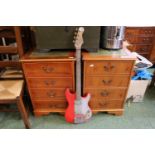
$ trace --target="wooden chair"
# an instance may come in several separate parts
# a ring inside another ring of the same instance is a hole
[[[24,104],[23,101],[23,91],[24,81],[22,80],[4,80],[2,81],[1,79],[0,84],[0,104],[16,104],[21,115],[25,125],[25,128],[30,128],[30,124],[28,119],[28,115]],[[11,110],[5,109],[0,110],[3,111],[9,111]]]
[[[25,107],[23,100],[24,84],[24,80],[23,76],[19,75],[18,72],[22,73],[21,72],[21,65],[19,61],[18,60],[8,61],[1,60],[0,63],[1,72],[0,79],[0,104],[6,105],[9,104],[16,104],[17,106],[17,108],[21,115],[25,126],[25,128],[30,128],[30,123],[28,117],[28,113]],[[0,27],[0,38],[14,38],[16,42],[16,46],[0,45],[0,54],[18,54],[20,58],[23,55],[24,51],[22,42],[22,38],[21,34],[20,27]],[[6,112],[15,111],[17,110],[13,110],[6,108],[2,108],[4,109],[0,109],[0,111]],[[9,69],[7,68],[6,70],[6,67],[10,67]],[[12,74],[13,71],[15,74]]]

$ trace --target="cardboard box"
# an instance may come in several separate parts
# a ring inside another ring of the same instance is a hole
[[[151,80],[131,80],[127,96],[126,100],[131,99],[132,102],[143,102],[143,99],[148,85],[150,84]]]

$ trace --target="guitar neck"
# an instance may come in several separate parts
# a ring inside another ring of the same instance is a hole
[[[79,100],[81,99],[81,49],[76,49],[76,99]]]

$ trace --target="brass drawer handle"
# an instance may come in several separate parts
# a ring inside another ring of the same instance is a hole
[[[101,96],[106,97],[110,94],[108,93],[110,92],[104,91],[100,93]]]
[[[101,106],[104,106],[108,104],[108,102],[99,102],[100,107]]]
[[[115,66],[113,65],[111,66],[110,67],[111,70],[115,68]]]
[[[115,68],[115,66],[113,65],[109,66],[104,66],[104,70],[107,71],[109,71]]]
[[[108,66],[104,66],[104,70],[106,71],[110,71],[109,70]]]
[[[145,38],[144,37],[143,42],[149,41],[149,38]]]
[[[103,80],[101,81],[105,84],[109,84],[113,81],[111,80]]]
[[[47,85],[49,85],[49,81],[45,80],[47,81],[44,81],[45,85],[49,86]]]
[[[57,95],[56,94],[55,92],[47,92],[48,97],[53,98]]]
[[[146,48],[141,48],[140,51],[146,51]]]
[[[50,84],[53,85],[57,82],[55,81],[51,80]]]
[[[147,33],[150,34],[153,32],[150,30],[146,31],[148,30],[145,30],[146,35]]]
[[[52,80],[50,81],[46,80],[44,81],[45,85],[49,86],[47,85],[53,85],[57,82]]]
[[[54,68],[50,67],[45,67],[44,65],[42,68],[44,72],[48,73],[53,72]]]

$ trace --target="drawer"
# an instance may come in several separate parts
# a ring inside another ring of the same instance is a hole
[[[112,87],[126,87],[128,86],[128,82],[130,78],[130,76],[122,76],[116,75],[118,76],[107,76],[99,77],[95,76],[87,77],[85,79],[85,87],[88,88],[97,88]]]
[[[130,73],[132,69],[133,61],[129,61],[127,60],[123,61],[119,61],[115,60],[111,61],[107,60],[108,61],[90,61],[86,62],[85,67],[85,74],[88,75],[103,75],[101,76],[108,74],[130,74]]]
[[[23,65],[25,74],[27,75],[25,76],[32,77],[40,77],[57,76],[71,76],[73,73],[72,62],[36,62],[32,63],[24,63]]]
[[[29,89],[30,91],[30,93],[32,100],[61,100],[65,101],[66,100],[65,95],[65,90],[67,89]]]
[[[153,42],[154,38],[152,37],[126,37],[126,39],[129,43],[134,44],[132,43],[139,44],[153,44]]]
[[[52,110],[53,108],[53,110],[66,109],[68,104],[66,101],[56,100],[58,101],[34,101],[33,104],[34,108],[37,109],[48,109]]]
[[[136,42],[140,44],[153,44],[153,42],[154,38],[152,37],[138,37]]]
[[[62,77],[53,78],[54,77],[50,78],[27,78],[27,81],[30,88],[54,88],[52,87],[57,88],[73,88],[73,79],[70,77],[66,77],[60,78]]]
[[[131,46],[127,48],[131,50],[131,51],[135,51],[136,52],[145,54],[148,53],[149,54],[152,49],[152,45],[137,45],[139,44],[135,45],[134,44]]]
[[[126,94],[126,89],[121,88],[123,89],[116,88],[118,89],[109,89],[111,88],[107,89],[93,89],[85,88],[84,92],[86,93],[90,93],[91,95],[91,100],[103,99],[107,99],[120,100],[124,98]]]
[[[136,27],[132,28],[126,28],[125,35],[126,37],[133,36],[154,36],[155,34],[154,28],[149,27],[151,28],[143,28],[145,27],[141,28],[140,27],[134,28]]]
[[[150,36],[154,36],[154,29],[152,28],[141,28],[143,29],[139,29],[139,34],[142,35]]]
[[[92,110],[99,110],[97,109],[102,110],[118,109],[122,109],[123,107],[123,102],[124,104],[123,100],[90,100],[89,105]]]

